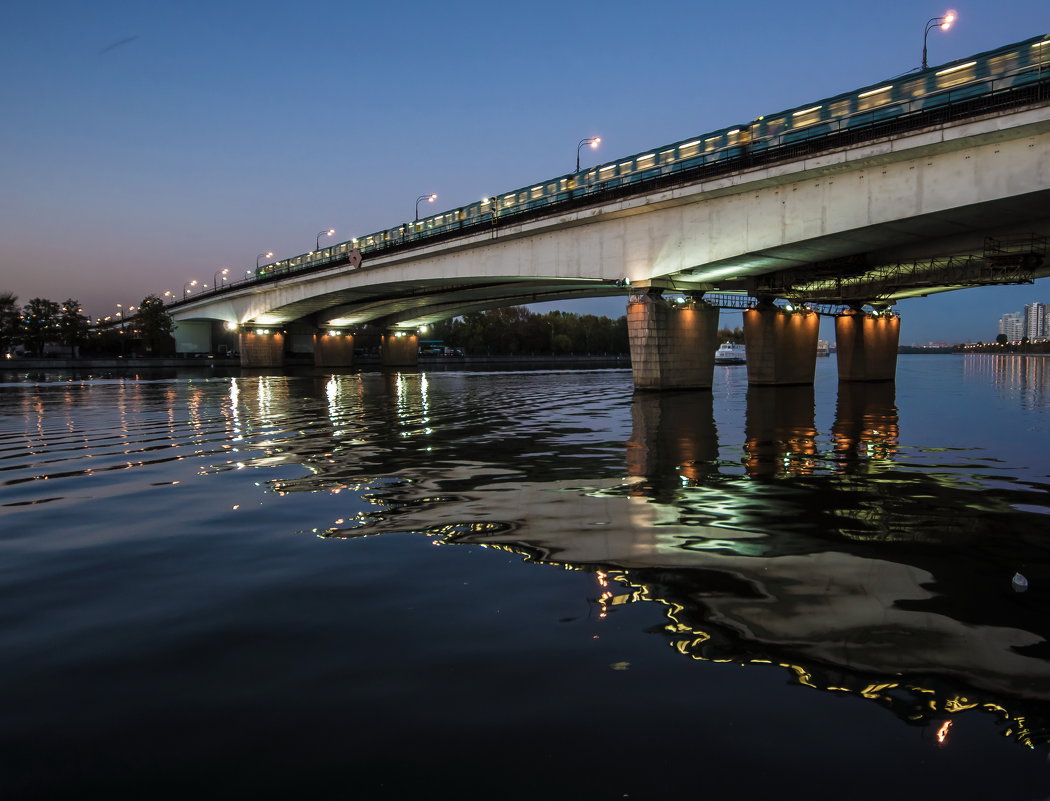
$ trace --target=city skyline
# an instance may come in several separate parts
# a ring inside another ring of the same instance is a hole
[[[526,19],[509,10],[468,2],[450,11],[409,2],[394,20],[380,3],[361,3],[351,11],[320,3],[222,3],[197,10],[109,1],[88,9],[69,2],[14,9],[0,38],[6,81],[0,92],[14,119],[0,134],[7,160],[0,170],[7,191],[0,207],[0,291],[14,292],[23,304],[33,297],[78,298],[91,316],[104,316],[194,280],[209,284],[222,268],[240,276],[265,252],[282,258],[311,250],[321,233],[333,228],[336,242],[412,219],[416,198],[437,192],[436,211],[571,170],[581,137],[602,136],[601,149],[582,153],[586,163],[600,162],[910,71],[919,65],[922,25],[946,9],[897,1],[885,4],[874,27],[880,46],[857,48],[855,10],[830,2],[810,3],[806,15],[769,3],[753,3],[748,12],[762,25],[745,24],[729,9],[704,10],[679,1],[652,6],[653,34],[631,34],[638,10],[624,3],[561,5],[540,1]],[[900,303],[903,341],[991,339],[997,317],[1047,294],[1042,280],[1035,286],[982,288]],[[929,35],[931,65],[1046,32],[1045,7],[1030,0],[1014,4],[1008,16],[992,1],[961,6],[956,27]],[[557,303],[564,310],[620,317],[627,298]]]

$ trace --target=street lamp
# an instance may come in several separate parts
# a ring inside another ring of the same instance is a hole
[[[255,275],[255,271],[251,270],[245,270],[245,280],[252,280],[256,277]]]
[[[230,268],[223,268],[214,274],[213,285],[213,289],[217,290],[223,285],[230,270]]]
[[[271,251],[266,253],[260,254],[257,256],[257,260],[256,269],[258,270],[260,263],[261,258],[272,258],[274,254]]]
[[[335,229],[327,229],[329,230],[319,232],[316,238],[315,251],[320,249],[319,241],[321,236],[331,236],[335,233]]]
[[[927,60],[927,42],[928,34],[934,27],[938,27],[943,31],[949,30],[958,17],[957,11],[949,10],[942,16],[930,19],[926,25],[924,33],[924,41],[922,55],[922,63],[921,70],[925,71],[928,65]]]
[[[198,281],[195,279],[191,281],[184,284],[184,293],[183,298],[185,301],[189,292],[189,288],[197,285]]]
[[[415,206],[415,220],[418,221],[419,219],[419,205],[422,201],[433,202],[438,198],[437,194],[431,193],[433,194],[422,195],[417,198]]]
[[[579,174],[580,168],[580,152],[583,146],[589,145],[593,149],[597,149],[597,148],[601,141],[601,137],[589,137],[581,140],[578,144],[576,162],[576,168],[575,172]]]

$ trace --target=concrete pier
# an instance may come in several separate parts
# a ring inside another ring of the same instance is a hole
[[[839,381],[887,381],[895,378],[899,339],[900,319],[892,314],[873,315],[864,313],[859,309],[851,309],[836,318],[836,345]]]
[[[634,385],[637,389],[656,390],[683,389],[710,389],[713,381],[714,355],[717,346],[718,309],[695,297],[682,304],[671,304],[656,290],[645,294],[632,295],[627,308],[627,319]]]
[[[390,332],[381,336],[381,362],[384,367],[416,367],[418,363],[418,335],[401,332]]]
[[[351,367],[353,362],[354,336],[347,333],[339,333],[319,332],[314,334],[313,341],[314,365],[318,367]]]
[[[238,335],[238,342],[242,367],[257,368],[282,367],[284,362],[285,337],[283,331],[270,331],[266,329],[260,330],[241,330]]]
[[[749,383],[753,385],[776,385],[813,384],[815,373],[817,344],[819,329],[819,317],[816,313],[805,311],[788,312],[770,303],[744,311],[744,331],[747,354],[746,363]]]

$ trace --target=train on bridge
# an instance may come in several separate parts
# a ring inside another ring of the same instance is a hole
[[[500,226],[600,202],[668,188],[723,173],[802,156],[810,152],[896,134],[1050,98],[1050,35],[1044,35],[918,72],[735,125],[567,175],[563,175],[320,250],[259,267],[250,281],[278,280],[287,274],[323,269],[344,263],[360,268],[364,259],[449,238],[498,230]]]

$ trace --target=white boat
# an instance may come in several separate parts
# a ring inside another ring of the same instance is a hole
[[[830,345],[828,341],[822,340],[818,340],[817,346],[817,350],[816,355],[819,357],[826,357],[830,355]]]
[[[744,345],[730,342],[726,342],[719,347],[715,354],[715,364],[737,364],[744,363],[746,359],[746,349]]]

